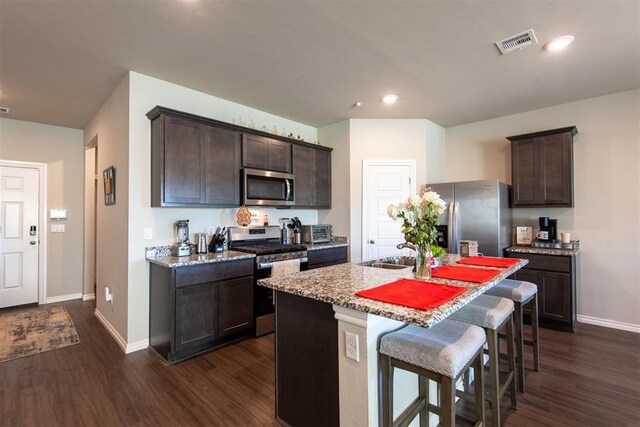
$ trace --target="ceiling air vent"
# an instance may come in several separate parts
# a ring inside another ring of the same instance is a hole
[[[510,53],[516,50],[520,50],[527,46],[538,43],[535,35],[533,29],[528,30],[528,31],[512,36],[500,41],[496,42],[497,47],[503,55]]]
[[[10,109],[7,107],[0,107],[0,113],[4,114],[8,114],[10,113]]]

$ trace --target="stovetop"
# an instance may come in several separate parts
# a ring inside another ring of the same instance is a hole
[[[273,243],[268,244],[260,244],[241,246],[235,247],[231,247],[231,249],[242,252],[253,253],[257,255],[284,253],[302,251],[306,251],[306,246],[301,244],[291,244]]]

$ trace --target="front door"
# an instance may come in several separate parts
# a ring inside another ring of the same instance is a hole
[[[401,232],[401,221],[391,219],[387,214],[387,207],[391,204],[397,204],[406,200],[409,195],[415,194],[415,160],[399,161],[365,161],[363,168],[364,172],[363,181],[363,202],[364,206],[363,217],[364,224],[363,231],[363,245],[362,256],[363,260],[370,260],[399,255],[400,251],[395,247],[400,243],[404,242],[404,238]]]
[[[24,167],[9,167],[1,166],[0,172],[0,308],[38,302],[39,260],[39,232],[38,228],[39,204],[39,173],[38,169]]]

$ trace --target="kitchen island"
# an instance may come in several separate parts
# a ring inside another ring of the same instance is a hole
[[[466,291],[449,302],[429,310],[419,310],[354,296],[356,292],[372,288],[404,278],[412,278],[411,267],[394,270],[363,266],[356,263],[346,264],[298,273],[294,275],[260,280],[257,284],[276,290],[276,417],[289,425],[326,425],[365,426],[378,424],[378,364],[377,349],[379,336],[408,324],[429,327],[434,325],[525,265],[528,260],[521,260],[510,268],[498,269],[500,273],[486,283],[476,283],[433,278],[431,282],[465,287]],[[417,382],[413,374],[397,372],[394,408],[402,408],[417,395]],[[456,255],[449,255],[444,262],[451,265],[460,258]],[[350,341],[350,351],[346,346],[347,336]]]

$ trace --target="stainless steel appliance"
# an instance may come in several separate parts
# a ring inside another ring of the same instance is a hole
[[[302,241],[306,243],[319,243],[330,242],[331,238],[332,230],[332,226],[325,224],[319,224],[315,225],[303,225],[301,228],[302,237]]]
[[[280,243],[280,226],[254,226],[250,227],[230,227],[228,232],[229,244],[229,249],[256,254],[254,273],[254,299],[255,337],[274,331],[274,311],[273,290],[257,285],[257,280],[291,272],[308,270],[308,263],[306,246],[298,244],[286,244]]]
[[[473,240],[478,242],[478,252],[488,256],[503,256],[503,250],[511,245],[511,213],[509,207],[509,186],[496,180],[456,182],[427,184],[433,191],[438,193],[447,204],[447,208],[439,218],[439,245],[451,253],[460,253],[460,240]]]
[[[242,175],[243,201],[244,205],[273,206],[290,206],[294,204],[295,200],[295,182],[294,175],[278,172],[245,168]]]
[[[189,220],[178,220],[174,225],[176,239],[176,243],[171,247],[171,254],[174,256],[189,256],[191,253],[191,247],[189,233]]]

